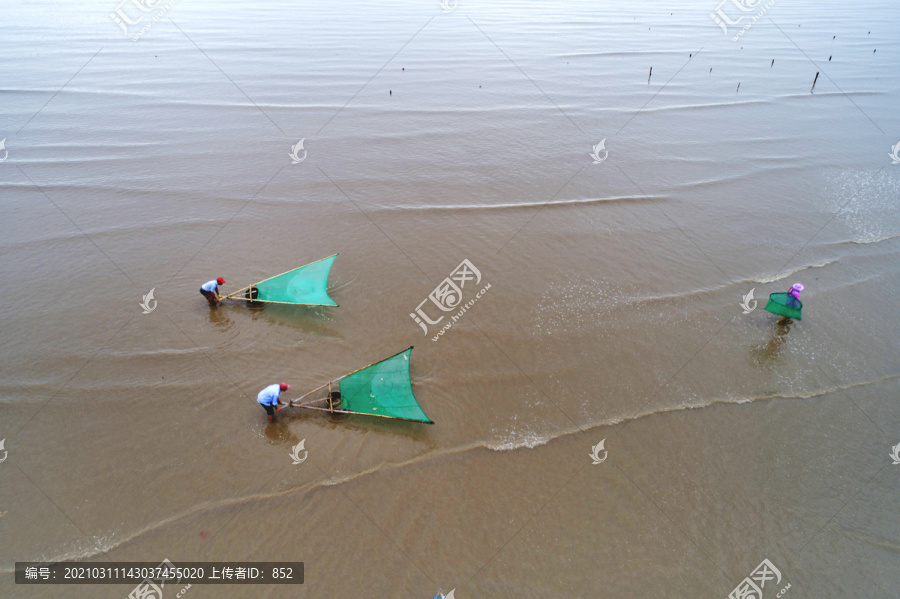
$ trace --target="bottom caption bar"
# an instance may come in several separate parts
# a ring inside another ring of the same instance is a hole
[[[120,584],[147,585],[148,590],[159,590],[166,585],[201,584],[304,584],[304,562],[180,562],[176,564],[166,559],[161,562],[15,562],[15,583],[27,585],[62,584]]]

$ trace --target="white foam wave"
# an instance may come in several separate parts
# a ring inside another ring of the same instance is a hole
[[[755,283],[770,283],[784,279],[794,274],[808,269],[819,268],[838,262],[838,259],[831,259],[833,260],[828,260],[818,263],[799,267],[792,270],[785,271],[757,279],[753,279]]]
[[[629,202],[644,202],[663,201],[665,197],[656,195],[651,197],[639,196],[593,197],[578,198],[548,202],[542,201],[508,202],[492,204],[451,204],[429,205],[415,205],[405,204],[401,205],[379,206],[379,210],[392,211],[404,210],[409,211],[451,211],[474,210],[501,210],[530,208],[541,207],[572,206],[586,204],[607,204]]]
[[[832,206],[836,216],[836,221],[848,229],[853,243],[873,243],[900,236],[900,205],[896,200],[900,192],[900,179],[890,170],[883,170],[873,173],[845,170],[832,174],[828,179],[828,193],[827,202]]]
[[[532,434],[532,435],[521,436],[497,442],[488,442],[484,445],[489,449],[495,451],[510,451],[522,448],[532,449],[539,446],[546,444],[554,438],[553,436]]]
[[[856,239],[848,241],[847,243],[856,244],[867,244],[876,243],[890,239],[896,238],[900,237],[900,233],[896,233],[894,234],[890,234],[882,235],[877,237],[866,239]]]

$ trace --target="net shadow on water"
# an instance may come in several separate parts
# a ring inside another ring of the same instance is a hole
[[[236,308],[241,312],[249,315],[251,319],[256,321],[263,320],[276,324],[302,330],[304,332],[320,337],[336,338],[341,336],[337,330],[330,325],[335,321],[327,312],[327,308],[304,306],[287,306],[275,304],[255,303],[243,303]]]

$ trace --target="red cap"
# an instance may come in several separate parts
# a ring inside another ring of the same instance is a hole
[[[223,285],[225,284],[225,280],[223,278],[219,277],[218,279],[217,277],[217,284],[219,285]]]
[[[290,386],[287,384],[283,382],[281,383],[280,384],[280,390],[283,391],[290,389]]]

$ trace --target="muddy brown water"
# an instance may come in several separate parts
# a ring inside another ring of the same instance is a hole
[[[12,584],[15,561],[304,561],[303,586],[192,586],[183,597],[433,597],[440,587],[458,597],[726,597],[766,558],[779,572],[762,590],[767,597],[888,597],[898,585],[900,467],[888,456],[900,440],[897,295],[900,287],[900,167],[888,156],[900,137],[897,3],[761,3],[744,14],[733,2],[717,5],[735,24],[725,33],[711,18],[717,3],[446,3],[317,3],[176,1],[140,12],[133,3],[39,2],[7,4],[0,27],[0,133],[8,153],[1,164],[0,432],[7,458],[0,464],[0,597],[126,597],[134,585],[30,586]],[[269,426],[254,397],[265,385],[286,380],[293,396],[411,345],[413,391],[434,425],[285,411]],[[255,307],[232,301],[210,311],[197,288],[221,275],[229,291],[337,252],[328,290],[340,308]],[[766,296],[803,282],[804,319],[781,329],[763,308]],[[465,259],[481,274],[463,287],[460,308],[444,313],[427,297]],[[109,16],[119,8],[138,23],[123,29]],[[419,306],[436,324],[422,329],[411,316]],[[294,465],[289,453],[303,439],[308,459]],[[157,307],[146,315],[138,304],[152,288]]]

